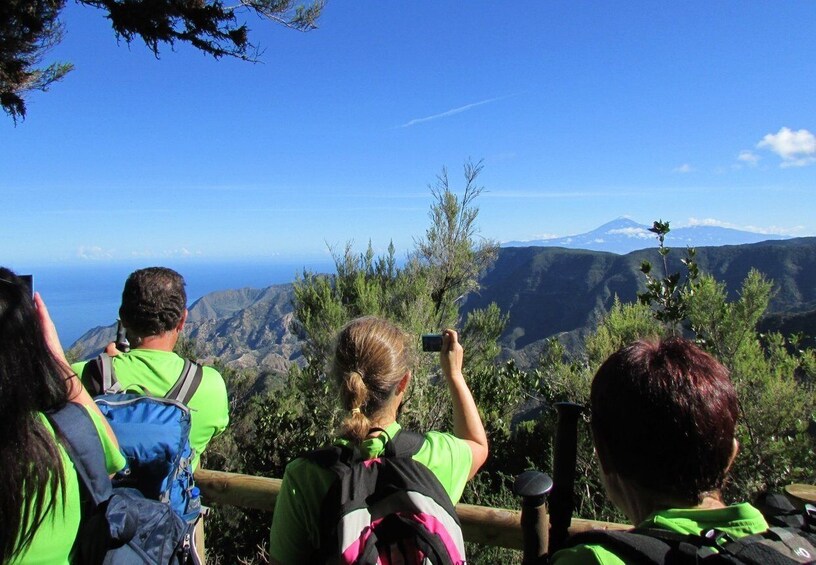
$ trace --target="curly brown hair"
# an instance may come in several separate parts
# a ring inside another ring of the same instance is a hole
[[[123,324],[128,331],[128,337],[137,339],[164,333],[177,327],[183,317],[187,301],[184,278],[174,270],[163,267],[151,267],[135,271],[128,278],[124,287],[119,315]]]

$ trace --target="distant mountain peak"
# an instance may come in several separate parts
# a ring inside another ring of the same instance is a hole
[[[633,227],[648,229],[646,228],[648,227],[638,223],[632,219],[626,216],[621,216],[598,227],[594,232],[614,230],[615,229],[623,229]]]
[[[622,254],[657,245],[655,234],[649,231],[651,225],[641,224],[626,216],[608,222],[589,232],[569,236],[526,241],[514,241],[503,243],[502,247],[560,247],[600,251]],[[721,227],[698,225],[672,229],[666,238],[667,245],[677,247],[694,247],[750,244],[768,240],[790,239],[786,236],[763,234]]]

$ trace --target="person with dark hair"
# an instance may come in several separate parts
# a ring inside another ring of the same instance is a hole
[[[135,271],[128,278],[124,286],[119,314],[131,346],[130,351],[125,353],[118,351],[115,343],[110,343],[105,350],[112,359],[113,372],[123,391],[133,389],[146,391],[155,396],[164,396],[176,383],[185,365],[185,359],[173,352],[187,319],[185,282],[181,275],[172,269],[161,267],[151,267]],[[225,383],[220,374],[212,367],[203,367],[202,377],[197,389],[187,404],[191,411],[190,444],[194,451],[193,468],[197,467],[200,456],[212,438],[222,432],[228,424],[228,401]],[[82,362],[73,365],[74,370],[81,376],[85,385],[90,391],[98,393],[97,373],[90,371],[90,363]]]
[[[362,317],[349,322],[339,333],[330,372],[339,389],[340,403],[345,415],[339,430],[337,444],[354,448],[354,453],[366,461],[381,457],[386,450],[386,444],[398,435],[401,429],[397,417],[411,379],[408,337],[391,322],[377,317]],[[453,433],[430,431],[420,438],[421,445],[412,458],[432,472],[454,505],[459,499],[466,483],[484,463],[488,454],[488,443],[481,419],[462,372],[463,349],[454,330],[447,329],[443,334],[440,362],[443,375],[452,399],[453,415]],[[270,554],[273,563],[310,563],[320,548],[322,504],[336,478],[333,472],[307,457],[299,457],[287,465],[273,516],[270,538]]]
[[[726,368],[710,355],[685,339],[671,338],[660,341],[638,341],[611,355],[597,371],[591,386],[591,429],[607,496],[638,529],[657,528],[680,534],[698,535],[713,528],[735,538],[764,532],[769,526],[760,511],[748,503],[726,505],[721,494],[728,472],[738,452],[738,444],[735,435],[738,412],[737,396]],[[593,543],[566,548],[553,554],[552,563],[563,565],[591,563],[620,564],[626,561],[611,548]]]
[[[79,480],[73,464],[47,417],[47,413],[73,402],[83,405],[91,416],[104,451],[108,472],[113,473],[123,468],[125,463],[110,427],[68,364],[46,307],[38,293],[32,298],[28,286],[10,270],[0,267],[0,476],[4,480],[0,493],[0,563],[67,564],[79,527],[81,516]]]

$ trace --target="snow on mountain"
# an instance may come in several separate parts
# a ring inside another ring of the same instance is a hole
[[[511,241],[502,243],[502,247],[559,247],[609,252],[619,254],[624,254],[637,250],[657,246],[657,236],[649,231],[650,225],[640,224],[628,218],[619,218],[586,233],[569,236],[525,241]],[[673,229],[666,237],[666,245],[670,247],[691,247],[737,245],[773,240],[790,239],[786,236],[763,234],[715,226],[691,226]]]

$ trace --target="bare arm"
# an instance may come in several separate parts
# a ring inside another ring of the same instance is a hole
[[[45,341],[56,361],[66,382],[69,401],[81,404],[98,414],[105,427],[106,433],[114,444],[118,447],[118,441],[106,418],[102,414],[96,404],[83,386],[80,380],[71,368],[66,358],[55,327],[47,308],[39,293],[35,293],[34,301],[43,332]]]
[[[443,331],[443,342],[440,357],[441,367],[452,399],[453,411],[453,434],[468,443],[472,453],[472,463],[469,478],[473,477],[486,460],[488,455],[488,444],[486,434],[477,408],[463,375],[462,369],[463,357],[463,347],[459,344],[457,332],[451,329]]]

